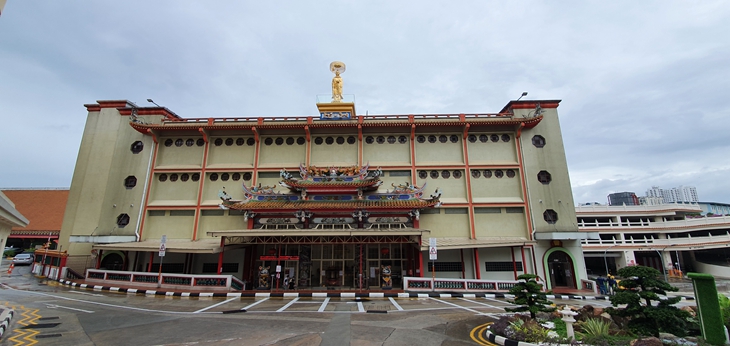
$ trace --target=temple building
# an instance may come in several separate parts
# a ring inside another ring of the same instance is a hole
[[[522,273],[535,273],[551,287],[579,287],[586,276],[580,241],[588,235],[578,229],[557,111],[560,100],[512,101],[498,112],[474,114],[382,115],[356,115],[352,95],[341,95],[342,81],[336,72],[332,98],[319,101],[315,116],[215,118],[183,118],[165,107],[140,107],[129,101],[100,101],[86,105],[88,116],[73,177],[59,243],[69,253],[68,266],[79,272],[89,268],[144,272],[163,272],[193,274],[229,274],[254,284],[252,288],[267,288],[259,279],[259,271],[280,269],[280,277],[289,276],[299,289],[328,287],[378,289],[387,288],[402,289],[403,277],[426,277],[513,280]]]

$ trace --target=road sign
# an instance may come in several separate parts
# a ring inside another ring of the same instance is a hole
[[[159,251],[159,257],[164,257],[165,255],[165,251]]]
[[[166,235],[164,235],[161,237],[161,241],[159,249],[159,257],[163,257],[165,256],[166,248]]]
[[[433,261],[437,260],[437,253],[436,238],[429,238],[429,258],[432,262]]]

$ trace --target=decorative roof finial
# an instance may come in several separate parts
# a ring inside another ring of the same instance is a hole
[[[332,102],[337,103],[342,102],[342,98],[343,82],[340,74],[345,72],[346,68],[345,64],[339,61],[335,61],[330,64],[330,68],[331,72],[335,73],[335,77],[333,77],[332,84]]]

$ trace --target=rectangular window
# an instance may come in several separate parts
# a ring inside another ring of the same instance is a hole
[[[420,214],[440,214],[440,208],[429,208],[425,209],[422,209],[420,212]]]
[[[500,214],[501,212],[501,208],[493,207],[475,207],[474,210],[475,214],[489,214],[493,213]]]
[[[229,211],[229,215],[244,215],[246,211],[244,210],[240,210],[230,209]]]
[[[516,261],[514,265],[513,262],[506,261],[504,262],[485,262],[485,271],[502,272],[513,272],[516,265],[517,271],[523,271],[522,262],[517,262]]]
[[[148,211],[149,216],[165,216],[166,212],[165,210],[152,210]]]
[[[467,214],[467,209],[465,208],[444,208],[445,214]]]
[[[216,209],[212,210],[202,210],[201,213],[202,216],[223,216],[224,214],[224,210],[220,209]]]
[[[391,177],[410,177],[411,175],[411,171],[407,170],[401,170],[397,171],[389,171],[388,174]]]
[[[225,273],[237,273],[239,264],[237,263],[223,263],[222,266],[222,272]],[[217,273],[217,269],[218,263],[203,263],[203,266],[202,273],[211,273],[215,274]]]
[[[193,210],[170,210],[170,216],[193,216],[195,215],[195,211]],[[163,270],[164,268],[164,263],[163,265]]]
[[[258,175],[259,178],[280,178],[280,173],[278,172],[259,172]]]
[[[521,207],[507,207],[506,209],[505,207],[506,213],[524,213],[523,208]]]
[[[428,270],[433,272],[433,266],[435,263],[435,272],[460,272],[464,269],[461,262],[428,262]]]

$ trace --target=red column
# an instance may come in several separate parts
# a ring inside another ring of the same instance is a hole
[[[418,277],[424,277],[424,276],[423,256],[420,250],[420,246],[413,250],[416,250],[416,255],[418,259],[418,271],[419,269]]]
[[[224,254],[225,240],[225,236],[222,236],[220,245],[221,247],[221,251],[219,254],[217,270],[217,274],[220,275],[221,275],[222,271],[222,267]]]
[[[525,275],[527,273],[526,269],[525,254],[524,250],[524,246],[521,246],[522,264],[522,270]]]
[[[479,258],[478,253],[478,248],[475,248],[473,249],[474,253],[475,265],[476,279],[479,280],[481,279],[480,266]]]
[[[103,255],[103,250],[99,250],[98,255],[96,259],[95,269],[99,269],[100,267],[101,260]],[[44,265],[45,267],[45,262]]]
[[[514,251],[514,247],[510,247],[512,260],[513,265],[513,269],[514,279],[517,280],[517,270],[515,258]]]
[[[464,270],[465,265],[464,262],[463,249],[460,249],[460,254],[462,267],[462,271],[461,273],[462,277],[460,278],[465,279],[465,268]]]
[[[147,272],[152,272],[152,268],[154,257],[154,252],[150,252],[150,258],[149,260]]]

